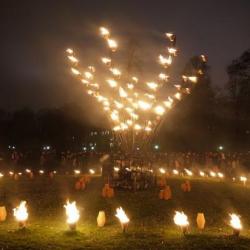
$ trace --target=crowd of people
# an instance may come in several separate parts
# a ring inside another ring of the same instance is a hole
[[[226,152],[218,151],[216,152],[206,152],[202,153],[194,152],[153,152],[145,154],[138,152],[132,157],[128,155],[118,154],[120,153],[112,154],[108,154],[112,157],[109,157],[108,164],[112,166],[118,165],[120,167],[131,167],[132,165],[145,166],[150,168],[161,167],[180,170],[180,169],[187,168],[191,169],[196,167],[203,168],[217,168],[224,172],[229,172],[241,168],[250,168],[250,152],[239,153],[233,152]],[[39,152],[35,152],[29,151],[25,152],[21,152],[17,150],[12,150],[5,153],[0,153],[0,167],[5,168],[22,169],[20,168],[27,167],[52,170],[53,169],[75,169],[79,168],[81,169],[98,166],[104,164],[102,160],[103,156],[105,153],[93,151],[88,151],[73,152],[69,150],[62,152],[58,152],[52,149],[50,150],[43,150]]]

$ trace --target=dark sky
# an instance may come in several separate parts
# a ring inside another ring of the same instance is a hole
[[[43,107],[59,107],[66,103],[74,102],[90,108],[91,103],[83,92],[82,87],[69,73],[64,51],[69,46],[75,47],[80,51],[83,58],[90,59],[89,54],[99,48],[100,42],[98,38],[98,25],[108,25],[117,36],[133,36],[147,42],[153,53],[165,41],[161,36],[164,32],[171,31],[176,33],[180,55],[175,66],[175,71],[180,71],[185,63],[191,56],[202,53],[208,55],[213,84],[223,86],[227,80],[225,68],[233,59],[239,57],[242,52],[250,47],[250,0],[219,1],[212,0],[208,1],[194,0],[182,1],[118,0],[114,1],[76,0],[51,0],[15,1],[7,0],[1,1],[0,18],[1,37],[0,44],[1,55],[0,96],[0,108],[13,109],[28,106],[35,109]],[[145,50],[145,57],[152,55]]]

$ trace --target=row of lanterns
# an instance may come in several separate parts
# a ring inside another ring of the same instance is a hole
[[[184,172],[180,172],[179,170],[175,169],[172,170],[172,172],[170,172],[163,168],[159,168],[160,175],[161,174],[168,174],[172,173],[172,175],[176,176],[181,175],[179,176],[183,176],[184,174],[190,177],[194,176],[194,173],[190,170],[186,168],[185,167]],[[211,170],[207,172],[200,170],[198,174],[198,176],[203,177],[205,177],[218,178],[222,179],[226,176],[221,172],[216,172]],[[246,176],[239,176],[239,181],[243,183],[245,185],[247,181],[248,180]],[[235,181],[236,181],[236,177],[233,177],[232,180]]]
[[[8,175],[12,177],[14,176],[15,178],[19,176],[22,176],[23,174],[23,172],[19,172],[15,173],[14,171],[10,171],[9,170]],[[31,178],[35,177],[34,176],[34,172],[33,171],[29,169],[25,169],[25,173]],[[73,171],[74,175],[79,175],[81,174],[81,170],[77,169],[74,169]],[[56,174],[57,174],[57,171],[55,170],[49,172],[49,176],[52,177]],[[94,175],[96,172],[95,170],[90,168],[88,171],[90,175]],[[45,171],[41,169],[37,171],[39,175],[44,175],[45,173]],[[4,175],[1,171],[0,174],[0,178],[4,177]]]
[[[75,201],[71,202],[67,201],[67,202],[64,206],[67,218],[67,223],[71,230],[76,230],[76,226],[78,221],[80,217],[80,213]],[[14,213],[14,216],[18,222],[20,228],[26,228],[26,222],[28,218],[28,212],[26,204],[26,201],[21,201],[20,205],[13,209]],[[186,234],[189,225],[189,221],[187,215],[182,211],[176,211],[173,219],[175,224],[180,228],[184,235]],[[233,234],[238,237],[242,228],[241,220],[239,215],[233,213],[229,214],[230,218],[230,225],[233,230]],[[130,220],[126,214],[122,207],[116,208],[116,212],[115,216],[119,219],[123,233],[126,231]],[[198,213],[196,221],[199,229],[204,229],[205,225],[205,217],[203,213]],[[97,223],[99,227],[104,227],[106,220],[104,211],[100,211],[97,218]]]

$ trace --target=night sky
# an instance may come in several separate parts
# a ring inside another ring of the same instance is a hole
[[[102,44],[98,37],[98,26],[107,25],[117,37],[124,39],[131,36],[143,41],[145,48],[145,61],[150,56],[157,58],[156,48],[164,45],[164,32],[172,31],[176,34],[180,54],[175,65],[175,72],[180,72],[187,61],[191,56],[203,53],[208,56],[213,84],[222,87],[227,82],[226,66],[235,58],[241,55],[243,51],[250,47],[250,0],[218,1],[173,1],[138,1],[134,0],[114,1],[57,0],[51,1],[40,0],[27,1],[23,0],[16,1],[6,0],[5,4],[1,1],[0,17],[1,37],[1,42],[0,108],[11,110],[27,106],[32,108],[59,107],[67,103],[78,103],[88,108],[93,104],[84,93],[81,84],[70,74],[64,50],[68,47],[73,47],[81,51],[81,59],[90,60]],[[123,45],[118,38],[119,44]]]

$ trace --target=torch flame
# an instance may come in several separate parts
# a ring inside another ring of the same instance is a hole
[[[115,215],[119,220],[121,224],[126,224],[130,221],[125,212],[122,208],[122,207],[118,208],[116,210],[116,215]]]
[[[28,214],[26,205],[26,201],[21,201],[19,206],[13,209],[14,213],[15,218],[16,216],[17,221],[21,221],[23,222],[27,220],[28,218]]]
[[[76,202],[75,201],[71,203],[68,200],[66,205],[64,205],[64,206],[66,210],[67,219],[67,223],[70,224],[74,224],[79,220],[80,216],[79,210],[78,210],[76,206]]]
[[[189,223],[187,215],[184,214],[184,212],[180,212],[176,211],[175,214],[174,218],[174,222],[177,226],[184,227],[189,225]]]
[[[231,218],[230,222],[230,226],[234,229],[241,230],[242,228],[241,219],[240,221],[240,216],[237,215],[233,213],[234,214],[229,214],[229,215]]]

